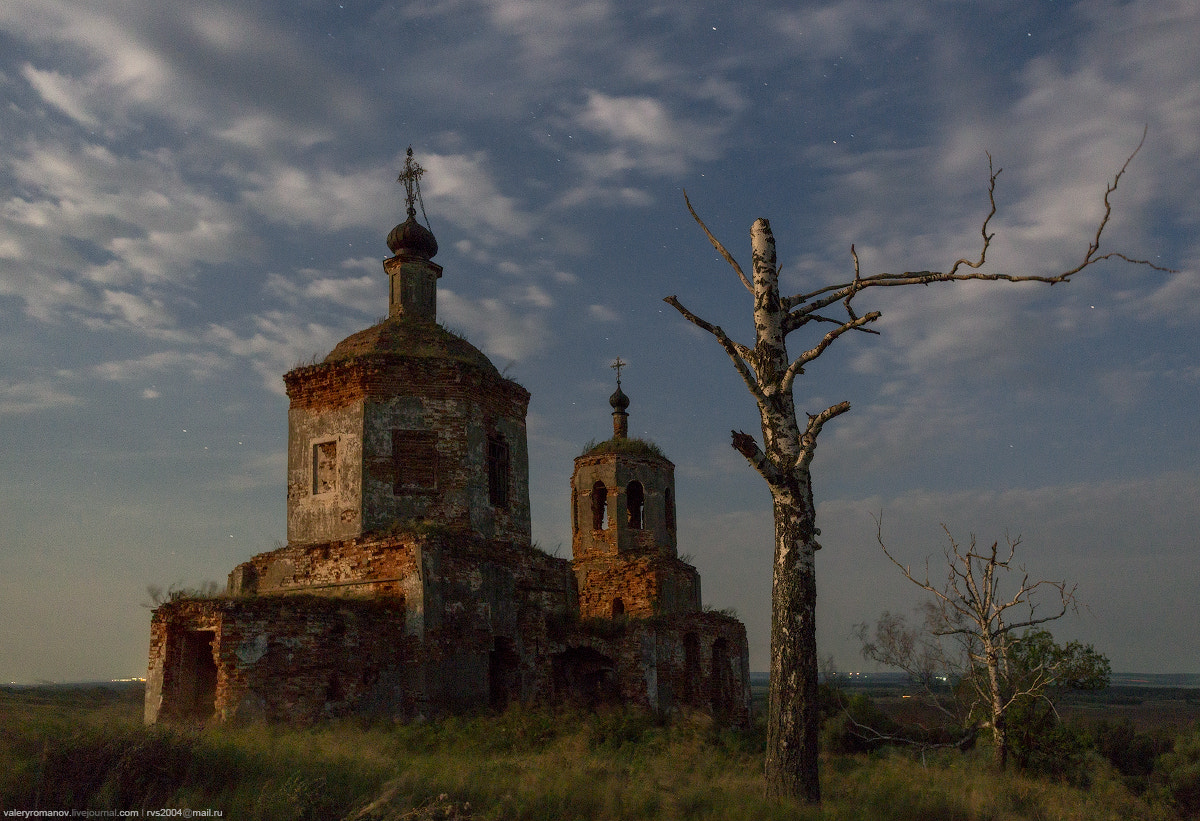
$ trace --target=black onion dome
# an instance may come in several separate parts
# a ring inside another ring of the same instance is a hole
[[[630,400],[623,392],[618,384],[616,391],[610,396],[609,402],[615,411],[623,412],[630,406]]]
[[[394,227],[387,237],[387,245],[394,255],[407,254],[418,256],[428,260],[432,258],[438,252],[438,244],[432,232],[416,220],[415,215],[410,215],[406,221]]]

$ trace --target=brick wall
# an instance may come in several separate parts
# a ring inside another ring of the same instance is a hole
[[[403,600],[335,599],[311,596],[183,600],[163,605],[154,612],[146,713],[147,721],[206,718],[187,698],[190,694],[185,655],[189,635],[212,632],[211,652],[216,677],[210,715],[220,721],[285,721],[301,723],[358,712],[379,712],[400,716],[414,714],[411,658],[416,655],[414,640],[405,637]]]
[[[290,543],[350,538],[406,521],[428,520],[442,525],[469,529],[485,538],[529,541],[528,455],[525,416],[530,394],[517,384],[498,375],[493,369],[458,360],[375,354],[297,369],[284,376],[290,398],[288,536]],[[436,435],[436,481],[431,487],[397,487],[392,437],[395,430],[431,431]],[[345,486],[326,496],[314,495],[313,443],[336,438]],[[497,507],[491,503],[486,462],[488,437],[501,437],[510,450],[507,504]]]
[[[580,594],[580,612],[583,617],[612,617],[613,602],[619,598],[625,615],[640,618],[672,612],[700,611],[699,575],[695,568],[677,559],[653,553],[593,557],[574,561],[573,566]]]

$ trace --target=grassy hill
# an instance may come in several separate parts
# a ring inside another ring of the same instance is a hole
[[[1163,789],[1137,796],[1107,760],[1093,755],[1088,789],[1012,773],[992,774],[987,750],[929,755],[923,763],[902,751],[882,750],[869,754],[823,756],[824,804],[819,810],[765,800],[761,783],[763,737],[722,730],[701,715],[683,716],[667,724],[640,713],[622,710],[592,714],[567,710],[536,709],[404,725],[382,722],[343,721],[306,728],[146,728],[141,725],[141,687],[0,689],[0,810],[170,809],[212,810],[232,819],[864,819],[1171,819],[1180,817]]]

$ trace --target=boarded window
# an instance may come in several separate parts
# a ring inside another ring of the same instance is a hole
[[[313,495],[330,493],[336,491],[337,465],[337,441],[329,441],[314,444],[312,457]]]
[[[510,476],[510,455],[509,446],[502,436],[488,436],[487,445],[487,467],[489,487],[489,498],[492,506],[501,509],[505,509],[509,506]]]
[[[626,491],[626,503],[628,514],[628,524],[631,529],[643,529],[643,513],[645,498],[644,490],[642,484],[635,480],[628,485]]]
[[[591,495],[593,526],[593,530],[604,530],[607,526],[607,489],[602,481],[597,481],[593,486]]]
[[[398,495],[415,491],[426,491],[436,489],[437,483],[437,431],[405,430],[392,430],[393,483],[393,494]]]

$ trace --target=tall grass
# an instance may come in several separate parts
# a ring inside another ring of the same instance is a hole
[[[763,736],[718,729],[704,716],[688,715],[665,724],[633,710],[592,714],[550,709],[515,709],[498,716],[459,717],[411,725],[346,721],[307,728],[142,728],[138,692],[47,694],[42,691],[0,691],[0,809],[91,809],[214,808],[235,819],[587,819],[952,819],[1000,821],[1023,819],[1174,819],[1165,805],[1149,805],[1133,795],[1099,763],[1089,791],[1049,781],[991,773],[986,750],[928,760],[927,766],[898,753],[826,756],[823,762],[824,804],[819,810],[765,799],[762,789]]]

